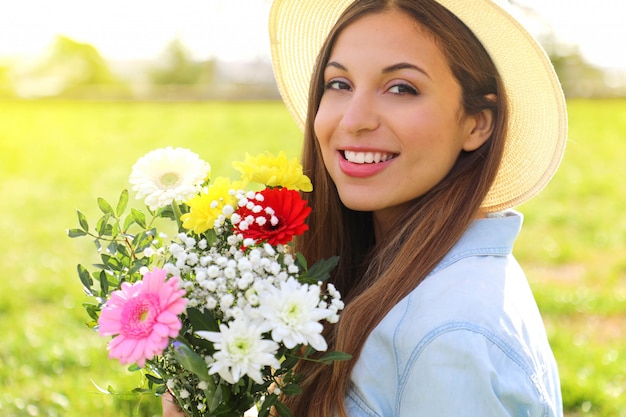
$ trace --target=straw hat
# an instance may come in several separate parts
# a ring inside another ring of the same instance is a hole
[[[508,100],[509,117],[507,138],[502,162],[494,184],[483,202],[483,209],[490,212],[502,210],[521,204],[536,195],[552,178],[563,156],[567,135],[567,117],[565,101],[560,84],[548,56],[531,35],[500,5],[491,0],[435,0],[454,14],[470,28],[481,42],[494,62],[502,78]],[[274,0],[270,14],[269,26],[274,73],[282,98],[301,130],[304,126],[307,110],[307,98],[311,76],[318,53],[325,38],[340,15],[353,0]]]

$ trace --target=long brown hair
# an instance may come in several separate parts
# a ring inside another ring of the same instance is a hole
[[[327,327],[324,333],[330,348],[352,354],[353,360],[325,366],[310,362],[299,363],[298,370],[303,374],[302,395],[284,398],[296,417],[329,417],[335,415],[345,416],[344,400],[351,372],[369,334],[390,310],[422,281],[459,239],[476,215],[495,177],[503,151],[507,111],[503,88],[496,69],[484,48],[469,29],[453,14],[433,0],[358,0],[345,11],[327,38],[318,57],[309,92],[309,104],[303,151],[303,167],[314,183],[314,191],[306,196],[313,210],[309,220],[310,229],[295,247],[311,261],[336,255],[341,255],[340,263],[331,280],[343,295],[346,306],[337,325]],[[446,57],[453,74],[462,87],[461,105],[466,114],[476,114],[488,108],[494,113],[495,125],[491,136],[477,151],[462,152],[448,175],[430,191],[414,200],[402,218],[397,220],[388,235],[376,241],[371,213],[351,211],[341,203],[336,189],[324,166],[319,145],[314,133],[313,124],[324,90],[324,69],[337,36],[347,26],[364,15],[380,12],[392,9],[403,11],[430,32]],[[498,100],[489,100],[487,94],[497,94]]]

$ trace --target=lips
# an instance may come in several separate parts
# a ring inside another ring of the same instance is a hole
[[[344,174],[355,178],[365,178],[374,176],[385,169],[399,154],[396,154],[384,152],[352,151],[345,150],[341,152],[342,156],[339,159],[339,167]]]

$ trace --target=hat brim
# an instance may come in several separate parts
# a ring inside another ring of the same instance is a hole
[[[506,93],[509,114],[504,154],[496,179],[482,205],[483,211],[492,212],[516,206],[532,198],[550,181],[562,159],[567,139],[567,116],[566,103],[559,81],[549,58],[543,49],[518,21],[500,6],[489,0],[435,0],[465,23],[482,43],[499,71]],[[323,42],[340,15],[354,0],[275,0],[271,9],[269,27],[273,66],[278,88],[286,106],[301,129],[305,126],[309,86],[316,58]]]

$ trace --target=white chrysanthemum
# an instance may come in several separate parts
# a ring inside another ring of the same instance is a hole
[[[128,181],[133,185],[133,190],[137,192],[137,199],[145,199],[145,204],[152,210],[167,206],[174,201],[181,202],[187,201],[197,194],[210,173],[210,164],[200,159],[198,155],[187,149],[167,147],[151,151],[139,159],[133,167]]]
[[[220,332],[198,331],[197,335],[214,343],[217,351],[213,356],[215,362],[209,367],[209,374],[218,373],[223,379],[232,384],[236,383],[242,376],[247,375],[259,384],[263,383],[263,376],[261,371],[264,367],[269,366],[275,369],[280,368],[280,363],[274,356],[278,349],[278,344],[271,340],[262,339],[262,331],[259,326],[250,321],[244,316],[230,322],[228,326],[220,323]]]
[[[280,288],[270,286],[259,294],[260,302],[259,310],[265,322],[266,330],[270,331],[274,341],[282,343],[290,349],[300,344],[310,345],[318,351],[323,351],[327,349],[327,343],[321,334],[323,327],[320,321],[328,317],[331,313],[327,310],[318,307],[320,300],[320,287],[312,285],[301,284],[290,277],[287,281],[281,282]]]

